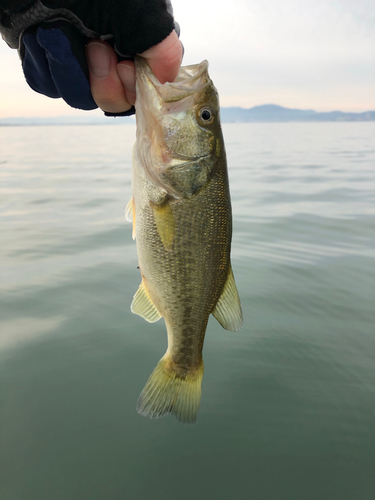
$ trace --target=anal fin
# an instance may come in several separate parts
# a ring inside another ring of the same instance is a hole
[[[239,295],[235,282],[231,266],[229,270],[227,279],[221,295],[212,313],[215,318],[226,330],[233,331],[237,331],[241,329],[243,325],[243,318]]]
[[[135,295],[131,304],[131,310],[132,312],[141,316],[147,321],[151,323],[158,321],[161,317],[161,316],[149,295],[142,279],[142,281]]]

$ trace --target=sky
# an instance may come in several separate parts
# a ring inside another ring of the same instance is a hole
[[[172,0],[175,16],[181,28],[181,38],[185,49],[184,64],[194,64],[204,59],[209,61],[210,75],[218,89],[222,106],[239,106],[247,108],[258,105],[271,103],[293,108],[327,111],[336,110],[351,112],[375,110],[375,15],[374,0]],[[25,82],[17,52],[8,48],[4,41],[0,39],[0,117],[103,114],[100,110],[88,112],[71,109],[62,99],[50,99],[31,90]]]

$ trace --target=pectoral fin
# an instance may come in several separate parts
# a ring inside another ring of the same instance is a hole
[[[135,209],[134,199],[133,196],[132,196],[127,205],[125,211],[125,217],[128,222],[132,222],[133,226],[132,232],[132,236],[133,240],[135,240],[136,230]]]
[[[147,321],[151,323],[158,321],[162,317],[158,311],[149,295],[147,290],[144,285],[143,281],[142,281],[133,299],[131,306],[131,310],[132,312],[141,316]]]
[[[160,237],[163,244],[166,249],[170,249],[172,247],[175,233],[175,223],[174,218],[171,207],[168,202],[167,202],[160,206],[158,205],[153,205],[153,210],[156,226]]]
[[[243,318],[239,296],[231,267],[229,269],[227,280],[222,293],[212,313],[215,318],[226,330],[233,331],[237,331],[241,329],[243,324]]]

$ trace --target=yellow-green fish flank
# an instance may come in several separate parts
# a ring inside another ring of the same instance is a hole
[[[232,219],[225,151],[220,123],[218,94],[208,75],[208,65],[205,60],[200,64],[181,68],[174,83],[160,84],[143,58],[137,57],[135,61],[137,81],[136,115],[137,119],[137,139],[133,153],[133,197],[127,208],[127,216],[133,223],[133,234],[136,240],[142,282],[132,302],[132,311],[151,322],[164,318],[168,336],[168,349],[150,377],[138,400],[138,412],[153,419],[172,412],[181,422],[194,422],[199,408],[203,373],[202,349],[209,315],[213,314],[224,328],[235,331],[242,327],[242,312],[230,262]]]

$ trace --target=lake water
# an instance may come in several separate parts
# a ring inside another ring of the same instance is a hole
[[[227,124],[223,127],[226,141],[234,218],[232,262],[244,312],[244,329],[236,333],[224,331],[212,317],[209,322],[204,349],[205,370],[201,408],[196,426],[183,425],[170,416],[153,421],[136,414],[136,402],[145,382],[167,346],[164,321],[152,325],[130,312],[130,303],[140,281],[135,244],[123,213],[131,193],[131,152],[134,139],[134,125],[0,128],[1,214],[0,435],[0,500],[345,500],[375,500],[375,123],[344,123]]]

